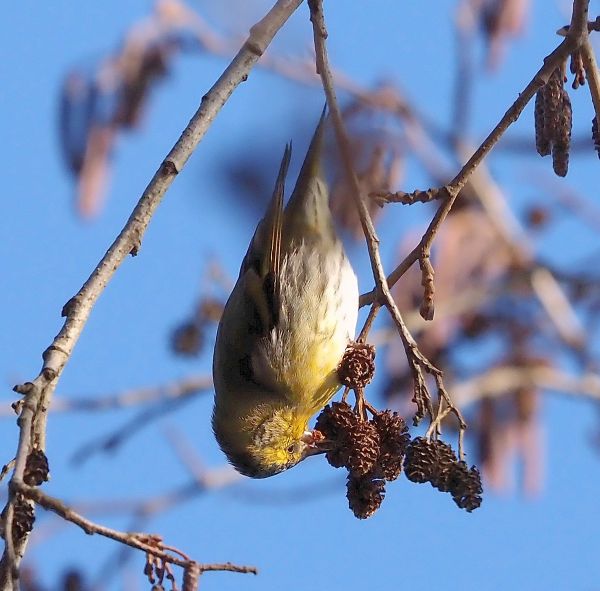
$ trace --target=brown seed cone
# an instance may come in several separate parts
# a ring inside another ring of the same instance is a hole
[[[363,388],[372,380],[375,369],[374,358],[375,360],[375,350],[374,346],[364,343],[359,343],[355,342],[349,344],[337,369],[338,377],[340,381],[343,385],[353,389],[359,388]]]
[[[404,468],[406,476],[409,480],[418,483],[430,482],[435,475],[436,463],[436,456],[434,447],[424,438],[418,437],[410,442],[407,447],[404,463]]]
[[[171,339],[171,347],[173,352],[178,355],[185,356],[195,356],[201,352],[204,342],[204,335],[199,325],[193,322],[187,322],[174,329]]]
[[[562,68],[557,68],[551,76],[548,82],[542,89],[544,97],[544,105],[543,109],[544,115],[544,136],[552,141],[555,137],[555,131],[559,124],[560,112],[562,108],[562,95],[564,80],[563,82]]]
[[[380,435],[375,425],[370,422],[359,420],[355,426],[350,430],[347,445],[348,453],[346,465],[352,476],[363,476],[373,469],[380,455]]]
[[[449,490],[457,506],[470,512],[477,508],[481,505],[483,491],[480,474],[477,468],[473,466],[469,469],[464,461],[460,461],[455,463],[450,472],[448,480],[449,486]]]
[[[35,519],[34,509],[32,503],[25,500],[22,495],[18,495],[15,500],[13,518],[13,543],[16,544],[32,530]]]
[[[442,492],[448,492],[450,489],[450,476],[454,467],[457,462],[457,457],[450,445],[440,440],[436,440],[430,444],[434,447],[436,459],[435,470],[430,484]]]
[[[49,469],[48,460],[44,452],[40,449],[33,449],[27,458],[23,479],[24,483],[30,486],[39,486],[44,482],[48,481]]]
[[[347,465],[349,455],[348,442],[350,441],[352,429],[357,425],[360,420],[349,405],[344,402],[333,402],[330,406],[326,406],[319,415],[316,422],[315,429],[321,432],[327,440],[332,442],[337,446],[332,450],[326,453],[326,460],[334,467],[338,468]]]
[[[600,159],[600,129],[598,125],[598,121],[596,115],[592,121],[592,138],[594,142],[594,147],[597,153]]]
[[[534,205],[526,210],[525,215],[525,222],[529,228],[537,229],[546,226],[551,219],[551,215],[549,209],[539,206]]]
[[[380,454],[377,463],[378,469],[387,481],[393,481],[400,475],[407,447],[410,441],[410,437],[408,433],[408,428],[404,420],[398,413],[386,410],[378,414],[371,420],[379,432],[380,440]]]
[[[359,477],[349,474],[347,484],[347,495],[349,507],[357,518],[361,519],[365,519],[373,515],[381,505],[385,496],[385,482],[369,474]]]
[[[73,569],[68,571],[63,578],[62,585],[62,591],[83,591],[86,589],[82,574],[78,571]]]
[[[550,138],[545,134],[544,115],[544,104],[545,100],[544,95],[544,90],[542,87],[536,94],[534,114],[536,150],[540,156],[548,156],[551,152],[551,147]]]
[[[562,177],[566,176],[568,169],[570,144],[572,127],[572,109],[570,99],[566,90],[561,89],[561,107],[558,113],[558,118],[556,127],[554,131],[554,138],[552,150],[553,166],[554,172],[558,175]]]

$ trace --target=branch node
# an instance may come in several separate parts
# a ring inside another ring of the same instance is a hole
[[[199,578],[201,573],[201,569],[199,564],[194,561],[190,561],[184,570],[184,573],[182,587],[182,591],[197,591],[199,584]]]
[[[54,343],[46,349],[42,355],[42,358],[45,364],[43,369],[47,369],[51,364],[51,357],[55,352],[59,353],[65,357],[65,358],[69,358],[69,353],[65,350]]]
[[[47,366],[43,368],[42,373],[43,378],[48,382],[52,381],[57,377],[57,373],[55,369]]]
[[[75,307],[78,302],[78,297],[74,296],[67,301],[64,305],[61,311],[61,317],[67,317],[72,316],[75,310]]]
[[[264,52],[261,46],[253,40],[249,39],[245,44],[245,48],[250,52],[256,56],[260,58]],[[250,31],[251,36],[256,32],[255,27],[252,27]]]
[[[174,161],[170,159],[165,159],[161,165],[160,172],[161,176],[166,177],[176,176],[179,172],[178,168]]]

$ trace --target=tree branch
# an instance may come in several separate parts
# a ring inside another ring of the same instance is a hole
[[[512,104],[498,123],[457,174],[450,182],[438,190],[446,196],[419,243],[387,277],[387,284],[392,287],[416,261],[430,255],[431,246],[438,230],[450,211],[457,197],[475,170],[512,124],[518,119],[525,107],[540,88],[546,84],[554,70],[567,59],[569,55],[582,46],[587,37],[587,16],[589,0],[574,0],[572,20],[567,35],[557,48],[546,57],[542,66]],[[360,307],[373,303],[379,297],[377,285],[373,290],[362,295],[360,299]]]
[[[593,373],[589,373],[582,376],[573,376],[554,368],[541,365],[526,367],[509,366],[494,368],[481,375],[472,377],[467,380],[453,384],[452,389],[454,395],[459,403],[464,406],[477,402],[483,399],[499,397],[523,387],[533,387],[596,401],[600,401],[600,375]]]
[[[594,51],[587,35],[581,47],[581,54],[592,101],[597,121],[600,121],[600,77]]]
[[[211,376],[206,375],[191,375],[175,381],[148,387],[131,388],[112,394],[108,394],[95,397],[54,397],[48,412],[53,413],[80,412],[92,412],[105,411],[162,402],[175,401],[191,397],[199,393],[210,391],[213,385]],[[10,404],[0,405],[0,417],[14,415],[14,410]]]
[[[130,532],[123,532],[95,523],[76,512],[62,501],[46,494],[36,487],[32,487],[22,484],[12,483],[10,487],[14,487],[16,492],[33,501],[47,510],[55,513],[64,519],[80,527],[86,534],[91,535],[97,534],[108,538],[162,560],[165,563],[176,565],[184,568],[184,582],[186,578],[186,573],[190,570],[197,572],[196,578],[204,572],[215,571],[225,571],[246,574],[258,574],[257,569],[252,566],[236,565],[229,562],[223,563],[202,564],[190,559],[180,551],[163,543],[157,536],[142,533]],[[189,590],[197,587],[188,587]]]
[[[47,410],[50,406],[56,385],[95,303],[117,269],[129,254],[136,255],[151,218],[173,180],[182,169],[221,108],[240,83],[246,80],[250,71],[264,52],[277,32],[301,3],[301,0],[278,0],[264,18],[253,26],[245,43],[217,81],[202,99],[200,106],[148,185],[123,229],[77,294],[64,306],[63,315],[66,319],[61,329],[43,355],[43,364],[39,375],[32,381],[14,388],[25,397],[18,421],[20,432],[14,472],[12,477],[9,498],[4,515],[4,531],[6,547],[0,563],[0,588],[9,591],[18,589],[18,568],[27,544],[28,535],[22,536],[17,545],[13,546],[14,491],[22,485],[27,459],[32,449],[45,450]]]
[[[417,405],[416,423],[427,413],[435,425],[436,436],[439,425],[439,418],[442,408],[442,399],[456,417],[460,426],[459,451],[462,458],[462,437],[466,424],[459,409],[455,407],[444,386],[441,371],[430,362],[419,349],[404,321],[391,293],[385,274],[379,250],[379,240],[367,207],[361,195],[360,185],[353,165],[352,150],[336,95],[332,73],[329,63],[326,44],[327,33],[323,9],[322,0],[308,0],[311,16],[316,57],[317,71],[320,75],[330,111],[343,165],[359,215],[366,242],[378,296],[377,301],[373,301],[367,322],[359,337],[364,340],[367,331],[377,315],[380,305],[384,305],[388,309],[402,341],[412,373],[414,385],[414,400]],[[438,417],[434,420],[434,410],[423,372],[424,371],[432,375],[435,380],[440,401],[438,408]],[[431,296],[430,281],[425,288]],[[432,267],[423,260],[426,271]]]

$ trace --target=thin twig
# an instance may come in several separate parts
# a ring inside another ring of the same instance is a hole
[[[131,547],[160,558],[167,562],[183,567],[188,566],[189,560],[176,556],[144,541],[148,538],[148,534],[129,532],[123,532],[95,523],[76,512],[62,501],[46,494],[38,488],[21,484],[17,485],[13,483],[12,485],[20,493],[44,508],[55,513],[64,519],[78,526],[88,535],[97,534],[114,540]],[[224,564],[200,565],[201,570],[225,570],[243,573],[257,573],[256,567],[240,566],[228,563]],[[176,554],[182,554],[178,550]]]
[[[592,101],[597,121],[600,121],[600,75],[596,61],[594,50],[588,37],[586,36],[581,48],[581,54]]]
[[[153,403],[175,401],[184,398],[191,397],[200,392],[209,392],[212,388],[212,378],[207,375],[191,375],[178,380],[155,386],[126,389],[120,392],[94,397],[78,397],[58,396],[54,398],[48,412],[53,413],[76,412],[92,412],[105,411]],[[0,417],[14,415],[14,410],[10,404],[0,405]]]
[[[65,520],[77,525],[88,535],[100,535],[158,558],[167,563],[179,566],[184,568],[184,573],[191,569],[197,572],[199,576],[202,572],[217,571],[225,571],[246,574],[258,574],[257,567],[233,564],[229,562],[221,563],[201,564],[189,559],[186,554],[175,548],[164,544],[155,536],[143,533],[129,532],[123,532],[95,523],[79,514],[60,500],[46,494],[38,488],[12,483],[11,486],[19,493],[46,509],[55,513]]]
[[[328,59],[326,43],[327,33],[323,11],[322,0],[309,0],[317,66],[317,71],[320,75],[330,111],[338,144],[340,149],[344,168],[359,215],[367,246],[378,297],[378,303],[383,305],[388,309],[402,341],[413,376],[415,391],[414,399],[418,406],[417,417],[423,417],[426,409],[433,420],[433,409],[423,374],[423,370],[433,375],[438,386],[438,394],[442,395],[457,418],[461,429],[467,428],[459,409],[454,406],[443,388],[441,371],[437,368],[423,355],[409,331],[394,300],[387,282],[379,250],[379,240],[368,210],[361,195],[360,185],[354,169],[350,143],[336,95],[333,78]],[[372,323],[377,315],[378,307],[373,306],[366,323]],[[361,396],[357,394],[357,404],[361,407]],[[363,339],[366,335],[364,328],[359,338]],[[429,269],[425,267],[424,274]]]
[[[520,367],[510,366],[493,368],[480,375],[474,376],[464,381],[453,384],[452,389],[455,398],[463,407],[487,398],[495,398],[525,387],[533,387],[550,392],[555,392],[584,400],[600,401],[600,375],[593,373],[588,373],[581,376],[572,375],[555,368],[540,365]]]

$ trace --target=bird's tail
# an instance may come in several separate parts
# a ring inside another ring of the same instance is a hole
[[[314,232],[325,235],[335,236],[328,201],[328,192],[326,184],[322,177],[321,160],[326,113],[326,108],[324,108],[314,133],[306,155],[294,189],[285,210],[284,233],[284,240]]]

